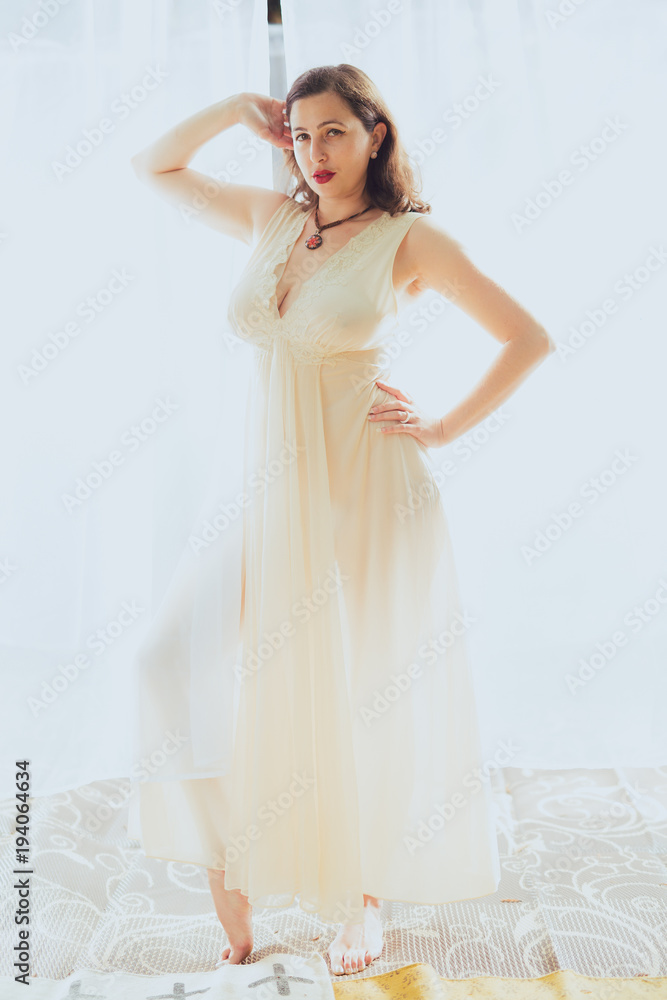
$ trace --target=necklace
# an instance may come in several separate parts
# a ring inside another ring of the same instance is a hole
[[[305,242],[306,247],[310,250],[316,249],[323,244],[322,238],[319,233],[326,229],[340,224],[367,212],[373,206],[369,205],[365,209],[350,216],[344,219],[339,220],[320,226],[317,207],[315,211],[315,216],[316,232],[307,238]]]

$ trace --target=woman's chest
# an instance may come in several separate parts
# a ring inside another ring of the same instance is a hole
[[[279,261],[275,266],[276,281],[275,296],[277,311],[282,318],[298,298],[304,286],[313,279],[321,268],[328,267],[330,262],[337,254],[342,252],[344,248],[328,242],[313,250],[309,250],[305,245],[305,240],[300,239],[294,247],[287,262],[284,266]]]
[[[263,339],[272,330],[306,339],[343,341],[350,346],[344,349],[361,349],[376,339],[375,332],[387,315],[397,313],[397,297],[409,276],[400,245],[408,220],[392,219],[386,212],[356,237],[340,245],[340,239],[325,241],[313,251],[305,244],[310,232],[297,220],[286,226],[284,234],[278,233],[263,246],[254,261],[247,267],[234,293],[229,317],[237,331],[250,340]]]
[[[328,262],[338,254],[344,252],[344,248],[328,247],[320,257],[315,258],[313,253],[305,247],[295,247],[287,264],[283,269],[279,264],[275,268],[276,274],[275,297],[277,313],[282,318],[298,299],[304,286],[313,278],[321,267],[330,267]],[[409,294],[409,287],[414,282],[416,277],[411,266],[409,255],[405,243],[401,243],[396,251],[395,257],[389,261],[389,282],[398,297],[405,291]],[[360,282],[364,293],[360,297],[367,305],[369,299],[367,282],[368,276]],[[345,283],[351,286],[355,283],[351,272]],[[333,270],[340,273],[341,269],[334,266]],[[331,277],[332,282],[335,277],[335,272]],[[319,247],[317,253],[325,248]],[[371,278],[373,270],[371,266]]]

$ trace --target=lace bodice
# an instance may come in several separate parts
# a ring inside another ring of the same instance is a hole
[[[305,216],[300,206],[291,199],[285,199],[263,232],[231,297],[228,318],[236,333],[260,351],[270,352],[279,347],[289,352],[296,363],[335,365],[337,359],[377,346],[382,337],[384,317],[395,318],[397,305],[391,277],[396,250],[410,224],[420,214],[412,212],[392,217],[387,211],[377,217],[328,258],[310,277],[303,280],[297,297],[281,318],[278,310],[276,291],[279,276],[303,227]]]

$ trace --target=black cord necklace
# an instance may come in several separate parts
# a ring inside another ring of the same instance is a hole
[[[307,238],[305,242],[306,247],[310,250],[316,249],[323,244],[322,238],[319,233],[326,229],[340,224],[367,212],[373,206],[369,205],[365,209],[350,216],[344,219],[339,220],[320,226],[317,207],[315,211],[315,216],[316,232]]]

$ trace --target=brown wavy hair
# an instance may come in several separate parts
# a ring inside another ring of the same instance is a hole
[[[318,66],[305,71],[293,82],[285,101],[288,122],[293,104],[298,100],[326,92],[335,93],[344,100],[365,129],[370,134],[377,123],[384,122],[387,130],[376,157],[369,160],[366,182],[366,190],[374,206],[388,212],[393,216],[410,210],[429,215],[432,207],[418,197],[421,186],[421,178],[411,164],[389,109],[375,84],[362,70],[350,64]],[[297,163],[293,149],[284,148],[285,167],[296,184],[290,195],[308,212],[317,206],[319,198],[306,181]]]

